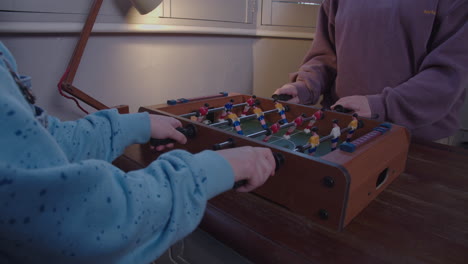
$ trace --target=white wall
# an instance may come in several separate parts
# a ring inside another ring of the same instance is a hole
[[[138,34],[116,35],[107,34],[92,36],[74,82],[77,87],[109,106],[128,104],[131,112],[136,112],[140,106],[163,103],[168,99],[187,98],[215,94],[222,91],[242,93],[268,97],[278,88],[288,81],[288,73],[296,71],[305,53],[311,44],[311,40],[291,39],[219,36]],[[45,108],[53,115],[65,120],[75,119],[84,115],[73,102],[62,97],[58,94],[56,85],[67,65],[77,39],[76,35],[36,35],[0,35],[0,39],[15,54],[21,73],[33,76],[33,86],[38,99],[38,104]],[[463,127],[468,129],[468,103],[466,103],[461,118]],[[468,132],[461,132],[454,139],[453,143],[457,144],[461,141],[468,141]]]
[[[270,38],[180,35],[139,35],[135,34],[119,35],[103,34],[91,37],[74,81],[74,85],[109,106],[129,104],[131,112],[136,112],[140,106],[163,103],[168,99],[186,98],[216,94],[223,91],[234,92],[270,97],[275,90],[288,81],[288,74],[297,70],[305,53],[311,44],[311,40]],[[84,116],[73,102],[60,96],[57,91],[57,83],[66,68],[78,37],[69,35],[0,35],[0,39],[15,54],[21,73],[33,76],[33,86],[38,99],[38,104],[45,108],[52,114],[67,120]],[[94,111],[87,106],[87,110]]]
[[[109,106],[124,104],[129,104],[131,112],[136,112],[140,106],[162,103],[168,99],[187,98],[215,94],[222,91],[252,94],[253,73],[252,50],[254,38],[249,38],[167,35],[133,35],[104,35],[92,37],[85,52],[75,80],[74,85]],[[38,98],[38,104],[45,108],[52,114],[64,119],[75,119],[83,115],[73,102],[65,99],[58,94],[56,85],[66,68],[77,38],[72,36],[16,35],[4,36],[0,38],[16,57],[20,72],[32,76],[34,90]]]
[[[253,61],[254,65],[253,84],[253,91],[257,96],[270,97],[275,90],[289,81],[288,74],[297,71],[307,51],[310,47],[312,40],[308,39],[288,39],[266,38],[260,38],[255,41],[253,48]]]
[[[237,3],[241,17],[247,14],[254,20],[247,23],[226,23],[211,21],[158,18],[163,12],[163,5],[147,16],[138,15],[126,0],[104,1],[95,26],[82,60],[73,84],[77,87],[108,106],[128,104],[131,112],[136,112],[140,106],[162,103],[169,99],[187,98],[216,94],[221,91],[251,94],[255,91],[264,96],[270,96],[276,88],[288,81],[288,73],[296,70],[312,40],[296,38],[310,38],[312,34],[311,28],[287,28],[264,26],[257,23],[260,14],[254,4],[262,1],[251,1],[252,6],[246,9],[247,0]],[[48,0],[38,5],[35,0],[1,1],[0,10],[0,38],[14,54],[19,65],[20,73],[33,76],[33,88],[38,98],[38,104],[47,109],[49,113],[65,120],[75,119],[84,115],[73,102],[60,96],[57,91],[57,83],[67,66],[74,49],[81,27],[92,1]],[[232,12],[233,7],[226,9],[222,1],[217,1],[218,9],[212,4],[204,5],[211,13]],[[199,2],[185,5],[190,10],[200,6]],[[281,35],[284,39],[267,37]],[[95,111],[89,107],[85,106],[86,110]],[[10,10],[25,12],[6,12]]]

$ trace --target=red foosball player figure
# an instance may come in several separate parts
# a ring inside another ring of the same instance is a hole
[[[355,112],[352,116],[352,121],[349,123],[348,128],[350,128],[347,135],[346,142],[350,142],[351,140],[351,138],[358,126],[358,114],[356,113]]]
[[[308,143],[310,146],[309,150],[308,148],[308,153],[310,156],[314,156],[318,146],[319,146],[320,142],[320,138],[318,134],[317,133],[318,129],[317,127],[313,127],[312,129],[311,127],[312,135],[309,139]]]
[[[199,122],[203,122],[204,121],[207,114],[208,114],[209,109],[209,105],[210,104],[206,103],[201,107],[200,107],[198,112],[199,114],[197,118],[198,123]]]
[[[270,126],[268,133],[267,132],[265,139],[264,137],[263,142],[268,142],[271,137],[280,130],[281,126],[279,122],[274,123],[272,126]]]
[[[246,104],[242,113],[241,116],[246,116],[250,108],[255,106],[256,104],[256,96],[254,95],[246,101]]]
[[[261,124],[263,129],[267,129],[268,127],[264,118],[264,114],[261,108],[260,108],[256,106],[258,104],[254,104],[253,107],[253,111],[256,115],[258,120]]]
[[[227,118],[231,119],[234,127],[239,135],[244,135],[243,131],[242,130],[240,125],[240,121],[238,117],[235,113],[229,112],[228,111]]]
[[[230,101],[224,105],[224,108],[222,113],[220,117],[219,116],[219,121],[224,121],[228,114],[228,113],[232,111],[233,105],[234,100],[232,99],[230,99]]]
[[[290,135],[295,131],[297,127],[302,125],[305,117],[307,116],[303,113],[293,121],[293,126],[291,126],[283,136],[284,138],[289,139],[290,139]]]
[[[341,134],[341,130],[339,126],[338,125],[338,121],[339,120],[335,119],[331,122],[333,122],[333,126],[332,130],[330,134],[332,136],[331,143],[332,143],[331,147],[331,151],[332,151],[336,150],[337,144],[338,141]]]
[[[280,104],[278,100],[274,100],[275,106],[275,107],[278,111],[278,112],[281,117],[284,124],[287,124],[288,122],[285,115],[285,109],[281,103]]]
[[[323,119],[324,115],[324,110],[323,108],[319,110],[318,110],[313,114],[312,118],[304,130],[305,133],[308,134],[309,134],[311,130],[310,130],[313,126],[317,120],[319,120]]]

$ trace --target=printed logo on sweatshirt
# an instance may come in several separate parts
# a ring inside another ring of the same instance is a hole
[[[424,10],[424,14],[432,15],[436,15],[436,12],[433,10]]]

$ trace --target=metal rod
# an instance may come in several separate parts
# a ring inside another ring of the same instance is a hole
[[[247,116],[241,117],[239,119],[240,121],[244,121],[256,118],[256,114],[252,114]],[[215,123],[209,125],[214,127],[224,125],[229,123],[229,121],[222,121]],[[269,110],[262,113],[266,114],[269,114],[278,111],[275,109],[271,109],[273,110]]]
[[[250,138],[267,134],[270,131],[266,130],[260,130],[262,131],[255,132],[251,134],[245,135],[245,136]],[[280,129],[287,128],[295,124],[293,123],[295,122],[291,122],[286,124],[280,125]],[[231,141],[226,141],[218,144],[218,145],[225,145],[230,144],[233,142]],[[305,122],[309,121],[313,119],[313,116],[307,118],[304,118],[303,122],[304,121]],[[264,114],[269,113],[276,111],[277,111],[277,109],[273,109],[271,110],[265,111]],[[341,130],[342,132],[343,133],[350,129],[349,128],[345,128]],[[252,115],[251,115],[243,117],[243,118],[247,118],[253,116],[257,116],[254,114]],[[218,123],[211,125],[211,126],[219,124],[220,123]],[[227,123],[227,121],[224,121],[223,124]]]
[[[186,118],[197,114],[197,112],[190,112],[192,113],[188,113],[180,115],[180,117],[182,117]],[[223,107],[219,107],[217,108],[213,108],[208,110],[208,114],[209,113],[222,110],[225,108]],[[241,104],[237,104],[233,105],[233,108],[237,107],[244,106],[247,104],[245,103],[239,103]]]
[[[332,135],[326,135],[328,136],[321,137],[319,141],[321,143],[325,141],[330,140],[332,137]],[[344,133],[349,131],[350,129],[351,128],[347,127],[340,130],[341,135],[342,134],[344,134]]]
[[[296,148],[295,150],[301,152],[306,150],[310,148],[311,147],[309,143],[306,144]],[[328,136],[321,137],[319,140],[320,144],[321,143],[325,141],[329,141],[328,140],[332,139],[332,135],[326,135]],[[341,128],[340,133],[343,134],[351,129],[348,127],[342,129]]]

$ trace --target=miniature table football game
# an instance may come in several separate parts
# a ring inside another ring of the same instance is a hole
[[[141,107],[140,111],[172,116],[180,120],[184,125],[180,130],[189,138],[187,144],[175,146],[193,153],[208,149],[218,150],[225,148],[244,146],[255,146],[271,148],[277,160],[277,172],[265,185],[255,190],[255,194],[265,199],[328,228],[341,230],[404,170],[409,146],[409,135],[406,129],[396,125],[363,118],[351,113],[343,113],[270,99],[241,94],[223,94],[223,96],[173,101],[169,104]],[[148,163],[157,158],[158,154],[142,148],[142,158]],[[152,140],[152,144],[164,144],[168,142]]]

